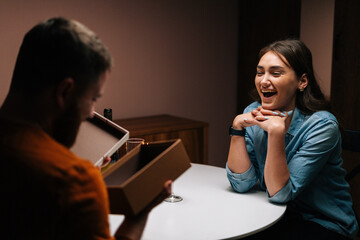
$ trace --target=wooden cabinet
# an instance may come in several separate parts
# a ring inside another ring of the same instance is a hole
[[[117,124],[126,129],[130,132],[130,137],[137,137],[145,139],[145,141],[155,141],[175,139],[180,138],[183,143],[191,161],[197,163],[208,164],[207,153],[208,138],[207,134],[208,128],[208,123],[183,118],[169,115],[157,115],[155,116],[141,117],[137,118],[123,119],[112,120]]]

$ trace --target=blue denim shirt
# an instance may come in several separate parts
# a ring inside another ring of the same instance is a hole
[[[278,192],[268,200],[275,203],[286,203],[292,201],[300,211],[304,218],[318,223],[327,228],[346,236],[353,237],[356,233],[358,228],[355,216],[352,207],[352,200],[349,191],[349,186],[344,177],[346,171],[342,168],[341,145],[341,136],[336,118],[330,113],[326,111],[322,111],[316,112],[310,115],[305,115],[296,108],[289,128],[285,136],[285,147],[287,163],[290,173],[290,178],[287,184]],[[260,188],[266,191],[266,186],[264,180],[264,168],[267,152],[267,133],[258,126],[246,127],[246,133],[245,137],[247,150],[252,163],[251,167],[246,172],[239,174],[234,173],[226,166],[229,181],[233,189],[238,192],[245,192],[252,188],[259,181]],[[259,102],[254,102],[246,108],[244,112],[248,112],[260,106]]]

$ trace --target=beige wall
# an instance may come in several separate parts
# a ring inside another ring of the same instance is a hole
[[[109,48],[114,58],[115,64],[110,80],[107,85],[106,94],[98,103],[97,109],[101,114],[103,108],[112,107],[114,118],[125,118],[166,113],[194,119],[209,122],[209,162],[213,165],[224,166],[227,155],[229,141],[227,129],[236,113],[237,29],[237,0],[183,0],[179,1],[157,0],[68,0],[60,1],[28,0],[0,1],[0,105],[7,93],[17,53],[24,33],[41,20],[54,16],[63,16],[79,20],[96,32]],[[315,70],[326,96],[330,96],[330,89],[334,0],[302,0],[301,38],[313,52]]]
[[[110,50],[114,58],[115,64],[106,89],[106,95],[98,102],[97,111],[102,113],[103,108],[113,108],[113,118],[125,118],[158,114],[171,114],[193,119],[209,122],[209,160],[212,165],[224,166],[227,155],[229,140],[227,130],[235,114],[236,108],[237,35],[237,0],[183,0],[179,1],[157,0],[70,0],[56,1],[34,0],[0,1],[0,104],[2,104],[8,90],[17,52],[25,32],[41,20],[56,16],[62,16],[79,20],[97,33]]]
[[[324,94],[328,98],[330,97],[331,85],[331,77],[332,55],[333,35],[334,13],[335,0],[302,0],[301,19],[300,39],[307,45],[312,52],[313,56],[313,63],[316,76]]]

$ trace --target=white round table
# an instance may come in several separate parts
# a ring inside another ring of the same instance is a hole
[[[164,202],[152,210],[149,216],[147,224],[143,233],[142,239],[147,240],[160,240],[165,239],[178,240],[201,240],[241,238],[258,232],[272,225],[278,221],[284,213],[286,209],[286,205],[276,205],[269,202],[265,192],[259,191],[251,191],[247,193],[237,193],[233,191],[227,178],[225,169],[206,165],[192,164],[192,167],[177,179],[173,184],[174,193],[183,197],[183,201],[176,203],[170,203]],[[110,215],[111,234],[114,234],[119,225],[123,222],[124,216],[120,215]]]

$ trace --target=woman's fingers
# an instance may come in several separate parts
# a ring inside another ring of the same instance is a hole
[[[254,117],[259,116],[263,115],[262,114],[260,110],[259,111],[259,107],[258,109],[255,110],[255,109],[251,111],[251,113]]]
[[[258,121],[264,121],[270,119],[270,117],[275,116],[285,118],[289,116],[293,113],[293,111],[285,112],[287,111],[282,112],[278,110],[274,110],[264,109],[261,107],[258,108],[253,110],[249,113],[242,114],[237,116],[235,119],[233,123],[233,127],[243,128],[246,127],[252,126],[258,124]]]
[[[255,120],[260,121],[264,121],[269,119],[269,117],[267,116],[257,116],[256,115]]]
[[[256,120],[257,117],[261,117],[262,116],[258,116],[254,118],[253,117],[251,118],[244,118],[244,127],[254,126],[252,125],[256,124],[257,121]]]
[[[262,115],[268,115],[273,116],[286,117],[291,116],[293,112],[292,110],[287,112],[285,111],[273,110],[261,109],[261,111],[260,111]]]
[[[261,112],[263,115],[267,115],[278,116],[283,116],[280,111],[276,110],[272,110],[262,109]]]
[[[285,111],[281,112],[277,110],[276,111],[272,110],[271,110],[262,109],[261,112],[263,114],[255,116],[255,120],[258,121],[262,121],[269,120],[271,117],[276,116],[283,118],[286,118],[292,115],[293,111],[292,110],[287,112]]]

